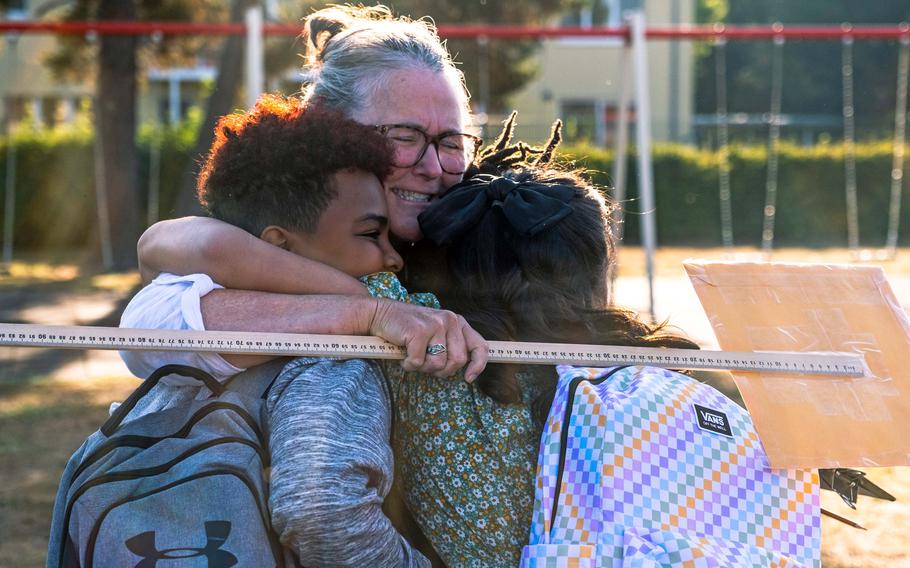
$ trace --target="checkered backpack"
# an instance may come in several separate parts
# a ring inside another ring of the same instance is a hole
[[[819,476],[813,471],[772,470],[747,412],[715,389],[678,373],[653,367],[622,367],[610,369],[589,369],[560,366],[558,388],[540,446],[534,515],[529,545],[522,550],[522,567],[648,567],[669,566],[716,567],[820,566],[820,536]]]

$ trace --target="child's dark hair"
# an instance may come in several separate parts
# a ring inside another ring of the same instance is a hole
[[[300,100],[265,94],[250,112],[222,116],[215,129],[215,139],[197,181],[198,200],[212,216],[242,228],[258,237],[269,224],[293,230],[313,231],[323,211],[337,195],[331,183],[331,174],[342,170],[355,169],[374,173],[381,179],[388,175],[393,151],[385,137],[371,126],[363,125],[314,103],[305,106]]]
[[[551,162],[560,131],[558,123],[548,145],[540,151],[521,143],[509,145],[514,114],[507,123],[503,138],[482,154],[476,168],[480,173],[458,185],[419,218],[425,235],[442,247],[445,258],[433,285],[444,307],[460,314],[487,339],[498,340],[698,348],[692,341],[666,332],[662,325],[648,325],[633,312],[608,305],[608,269],[613,260],[613,243],[609,224],[611,208],[602,193],[584,181],[578,171],[560,169]],[[511,403],[521,401],[514,366],[490,365],[477,381],[480,390],[498,402]],[[528,368],[543,384],[543,393],[534,402],[535,417],[541,425],[555,393],[555,377],[552,368]]]

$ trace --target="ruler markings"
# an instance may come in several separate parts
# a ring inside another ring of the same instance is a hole
[[[84,349],[172,351],[196,351],[241,354],[386,359],[403,359],[407,354],[405,349],[373,336],[346,336],[260,332],[245,332],[125,329],[108,327],[34,325],[30,324],[0,324],[0,346]],[[499,363],[595,365],[600,366],[626,364],[700,370],[718,369],[763,372],[819,374],[850,377],[863,376],[865,367],[861,355],[844,353],[746,352],[714,351],[615,346],[489,341],[490,362]]]

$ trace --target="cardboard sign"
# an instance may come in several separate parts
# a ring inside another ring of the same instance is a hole
[[[791,376],[744,372],[733,373],[773,468],[818,468],[910,465],[910,322],[879,267],[769,263],[733,263],[689,261],[683,263],[722,349],[749,351],[848,352],[863,354],[869,370],[862,378],[829,377],[798,374]]]

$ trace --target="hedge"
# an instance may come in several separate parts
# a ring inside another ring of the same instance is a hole
[[[95,192],[93,138],[90,127],[78,126],[62,130],[22,131],[15,134],[12,142],[15,146],[15,209],[14,242],[16,250],[46,250],[76,249],[97,241],[97,220]],[[152,141],[157,139],[160,149],[160,210],[166,217],[175,202],[177,181],[188,162],[194,139],[195,125],[192,120],[175,128],[154,133],[151,128],[140,128],[138,140],[139,158],[139,202],[143,208],[141,219],[145,219],[145,205],[148,199],[149,158]],[[3,138],[0,142],[0,225],[5,217],[5,200],[8,140]]]
[[[70,130],[21,133],[14,138],[17,159],[15,249],[69,248],[84,246],[93,240],[96,222],[91,129],[79,128]],[[844,181],[844,147],[835,143],[808,147],[782,144],[780,158],[775,245],[824,246],[845,246],[846,240]],[[656,145],[653,158],[659,244],[666,245],[717,245],[721,243],[718,185],[718,153],[683,145]],[[877,247],[884,243],[888,213],[892,153],[891,142],[869,142],[856,145],[860,235],[862,246]],[[758,245],[761,239],[767,162],[765,147],[734,146],[730,152],[734,239],[737,245]],[[173,207],[177,182],[188,161],[196,124],[189,123],[161,134],[161,210],[166,217]],[[575,158],[578,164],[590,170],[596,182],[609,187],[613,153],[599,148],[577,146],[564,148],[566,154]],[[629,158],[625,232],[627,242],[638,242],[639,208],[637,197],[637,166],[634,153]],[[140,203],[145,204],[148,185],[149,151],[153,137],[150,128],[140,130]],[[901,213],[901,243],[910,238],[910,196],[904,191]],[[0,191],[4,190],[7,144],[0,140]],[[0,220],[5,204],[0,196]]]
[[[846,246],[845,149],[842,144],[822,144],[809,148],[784,143],[780,150],[774,246]],[[659,244],[665,245],[721,245],[719,189],[719,153],[682,145],[656,145],[653,151],[654,184]],[[858,143],[855,148],[860,242],[865,247],[883,247],[887,228],[892,162],[892,146],[890,141]],[[767,150],[761,146],[732,146],[729,154],[733,234],[735,245],[758,246],[761,242],[767,168]],[[578,165],[588,168],[597,183],[609,186],[613,153],[598,148],[572,147],[563,149],[575,158]],[[637,163],[633,152],[629,157],[628,167],[625,242],[638,242],[640,213],[637,182]],[[901,203],[900,242],[906,243],[910,235],[910,197],[905,176]]]

